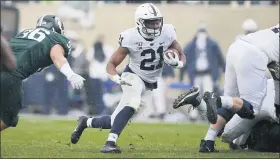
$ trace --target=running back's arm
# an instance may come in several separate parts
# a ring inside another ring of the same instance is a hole
[[[107,62],[107,66],[106,69],[108,74],[111,75],[117,75],[117,71],[116,68],[125,58],[129,52],[129,50],[127,48],[123,47],[119,47],[116,52],[112,55],[108,63]]]

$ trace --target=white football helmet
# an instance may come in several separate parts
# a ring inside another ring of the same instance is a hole
[[[147,39],[152,39],[155,37],[160,35],[161,33],[162,28],[163,24],[163,17],[160,11],[156,6],[151,3],[146,3],[137,7],[135,14],[135,20],[137,28],[142,36]]]

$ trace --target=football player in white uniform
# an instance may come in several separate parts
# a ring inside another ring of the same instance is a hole
[[[116,145],[117,140],[125,126],[140,106],[144,95],[150,94],[153,89],[157,88],[157,80],[161,75],[164,62],[175,68],[181,68],[186,64],[186,59],[180,46],[176,39],[176,33],[172,24],[163,24],[163,17],[158,8],[150,3],[146,3],[139,6],[136,10],[135,15],[136,27],[126,30],[120,34],[119,42],[120,46],[112,56],[107,65],[106,69],[110,79],[121,86],[123,91],[122,97],[119,104],[114,112],[111,116],[105,116],[97,118],[89,118],[85,116],[80,117],[78,121],[78,125],[72,133],[71,140],[72,143],[77,143],[84,129],[89,127],[94,128],[111,129],[107,141],[101,150],[104,153],[119,153],[121,152],[120,148]],[[129,55],[130,59],[128,66],[127,66],[120,77],[117,73],[116,67],[124,60],[127,55]],[[179,53],[172,56],[170,52],[164,53],[169,49],[177,50]]]
[[[211,125],[204,140],[201,141],[201,145],[200,152],[214,152],[214,140],[219,132],[232,117],[236,112],[241,118],[252,119],[259,113],[263,102],[263,100],[267,93],[267,79],[265,73],[268,66],[274,80],[275,92],[274,104],[277,117],[280,115],[279,90],[279,24],[274,27],[258,31],[247,35],[237,40],[230,46],[227,54],[225,79],[224,96],[217,96],[215,93],[205,92],[203,97],[204,101],[201,101],[201,97],[198,96],[199,92],[199,89],[195,88],[180,96],[175,101],[173,107],[176,108],[186,104],[191,104],[195,107],[201,106],[199,102],[206,103],[207,109],[207,119],[214,125]]]

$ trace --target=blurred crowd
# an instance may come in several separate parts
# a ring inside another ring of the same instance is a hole
[[[64,35],[71,40],[73,48],[68,58],[69,62],[75,73],[81,75],[87,80],[83,90],[73,90],[63,75],[52,66],[39,73],[32,76],[24,81],[23,89],[24,95],[24,103],[25,107],[23,112],[42,114],[50,115],[48,114],[71,115],[78,116],[87,114],[90,115],[104,115],[111,114],[121,98],[121,88],[117,85],[108,79],[106,72],[106,65],[110,57],[114,52],[115,49],[109,44],[105,44],[105,35],[99,34],[89,48],[86,47],[82,39],[75,31],[69,30]],[[162,78],[159,80],[158,87],[150,98],[147,105],[152,106],[153,113],[148,117],[163,120],[166,118],[168,111],[171,106],[167,104],[167,94],[168,89],[187,89],[193,86],[198,86],[204,91],[214,91],[218,93],[222,93],[219,82],[225,70],[225,53],[222,52],[218,41],[207,32],[207,24],[202,23],[197,27],[197,31],[191,40],[186,42],[182,47],[187,58],[187,67],[181,69],[178,77],[176,77],[173,69],[165,64]],[[78,1],[65,1],[58,11],[58,16],[64,20],[68,19],[77,21],[81,26],[86,28],[94,26],[93,15],[93,10],[90,4],[92,1],[85,1],[81,3]],[[245,33],[240,33],[236,38],[255,31],[258,29],[257,23],[251,19],[246,19],[241,26]],[[190,113],[183,112],[188,119],[192,121],[203,120],[199,115],[197,110],[191,110]],[[275,4],[275,1],[251,1],[252,4],[267,5]],[[182,1],[182,3],[197,4],[205,3],[205,1]],[[210,1],[209,4],[216,3],[228,4],[232,1]],[[173,0],[165,1],[155,1],[156,3],[167,2],[178,2]],[[127,3],[138,3],[139,1],[128,0]],[[102,2],[121,2],[119,1],[107,0]],[[30,1],[30,3],[41,3],[41,1]],[[238,1],[239,6],[245,3],[243,1]],[[173,82],[168,81],[169,77],[173,79]],[[9,0],[4,3],[14,3]]]

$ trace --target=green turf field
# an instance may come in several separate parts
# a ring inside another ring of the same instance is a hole
[[[21,118],[17,128],[11,128],[1,133],[1,158],[279,158],[279,154],[267,153],[258,153],[251,151],[235,152],[229,151],[227,145],[222,143],[218,139],[217,141],[216,148],[221,152],[212,154],[206,154],[198,153],[198,148],[201,138],[203,138],[207,129],[207,125],[171,124],[145,124],[131,123],[125,130],[118,142],[118,143],[122,149],[122,154],[103,154],[99,152],[107,138],[108,131],[96,129],[86,129],[79,142],[75,145],[70,145],[70,135],[76,124],[76,121],[41,119],[25,119]]]

